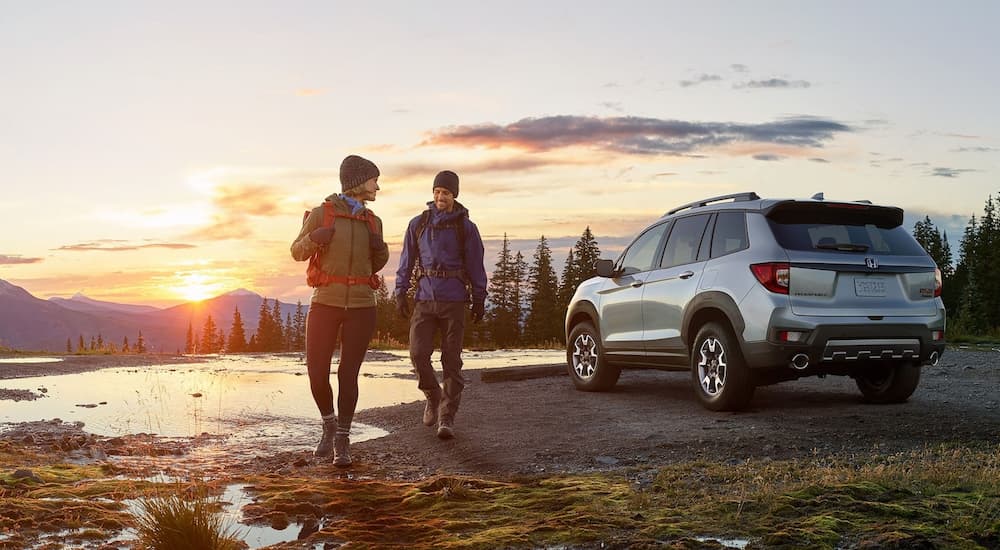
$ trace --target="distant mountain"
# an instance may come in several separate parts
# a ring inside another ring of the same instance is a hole
[[[256,333],[263,297],[247,289],[239,289],[204,301],[187,303],[164,309],[147,306],[137,306],[94,300],[79,295],[69,299],[42,300],[33,296],[27,290],[0,279],[0,345],[25,350],[65,351],[67,338],[71,341],[74,351],[80,336],[88,343],[99,335],[106,341],[120,346],[126,336],[133,346],[141,329],[149,351],[171,353],[184,350],[189,325],[200,338],[206,318],[211,315],[215,324],[227,334],[231,329],[235,308],[239,309],[247,337]],[[278,303],[283,322],[295,314],[296,304]],[[267,299],[268,311],[273,311],[274,299]],[[303,304],[303,311],[308,312],[308,306]]]
[[[160,310],[154,306],[121,304],[112,302],[102,301],[92,299],[80,293],[78,293],[70,298],[53,297],[48,300],[68,309],[85,312],[109,312],[107,311],[126,313],[148,313]]]
[[[0,344],[17,349],[34,350],[65,351],[67,338],[71,339],[74,349],[81,334],[89,344],[91,335],[95,337],[99,334],[106,340],[121,343],[126,335],[133,341],[138,334],[134,325],[125,320],[67,309],[55,303],[37,298],[22,288],[0,279]]]

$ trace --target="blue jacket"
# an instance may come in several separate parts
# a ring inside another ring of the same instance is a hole
[[[472,288],[471,301],[485,303],[487,279],[484,264],[484,247],[478,228],[469,218],[469,211],[456,201],[452,212],[441,212],[436,209],[432,200],[428,205],[431,215],[418,241],[417,235],[422,215],[418,215],[410,221],[405,235],[398,269],[396,274],[395,295],[406,293],[410,286],[410,280],[415,268],[418,255],[423,269],[433,271],[459,271],[464,269]],[[420,278],[416,294],[417,301],[467,302],[470,298],[463,279],[455,277],[437,277],[429,275]],[[465,243],[464,260],[459,248],[458,222],[464,225]]]

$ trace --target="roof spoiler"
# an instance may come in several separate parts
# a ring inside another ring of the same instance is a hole
[[[813,200],[825,201],[824,192],[819,192],[810,197]],[[871,205],[874,204],[869,200],[864,199],[860,200],[856,200],[852,202]]]
[[[667,212],[664,216],[668,216],[689,208],[703,207],[711,203],[732,199],[735,202],[758,200],[761,198],[754,192],[744,192],[714,197],[697,201],[680,206]]]

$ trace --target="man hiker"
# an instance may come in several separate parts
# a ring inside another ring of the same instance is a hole
[[[484,264],[484,246],[476,224],[469,219],[469,211],[455,200],[459,193],[459,178],[454,172],[445,170],[435,176],[432,189],[434,200],[427,203],[428,209],[411,220],[405,233],[396,280],[394,295],[398,312],[404,317],[410,316],[409,344],[411,361],[418,375],[418,385],[427,398],[422,422],[429,427],[437,424],[437,436],[443,440],[454,437],[454,422],[465,383],[461,371],[463,364],[461,357],[467,304],[471,302],[472,320],[476,324],[484,317],[487,279]],[[443,392],[431,363],[435,335],[441,332],[441,360],[443,379]],[[415,302],[412,312],[407,296],[412,275],[416,278]]]
[[[376,324],[375,290],[380,285],[377,273],[388,262],[388,248],[382,237],[382,222],[365,204],[376,199],[380,172],[372,161],[350,154],[341,163],[339,176],[342,192],[329,195],[323,204],[307,211],[300,232],[291,246],[292,257],[298,261],[308,260],[307,283],[314,288],[306,323],[306,360],[311,392],[322,419],[322,437],[315,451],[315,457],[327,457],[333,454],[335,467],[347,467],[353,463],[349,453],[349,436],[359,392],[358,375]],[[340,333],[340,359],[337,371],[338,389],[336,413],[330,380],[332,356]]]

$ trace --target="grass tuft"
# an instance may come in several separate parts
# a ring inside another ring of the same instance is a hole
[[[238,531],[224,524],[217,504],[204,499],[187,501],[175,495],[144,500],[141,504],[141,514],[135,519],[141,547],[150,550],[171,550],[183,548],[193,550],[236,550],[246,548]]]

